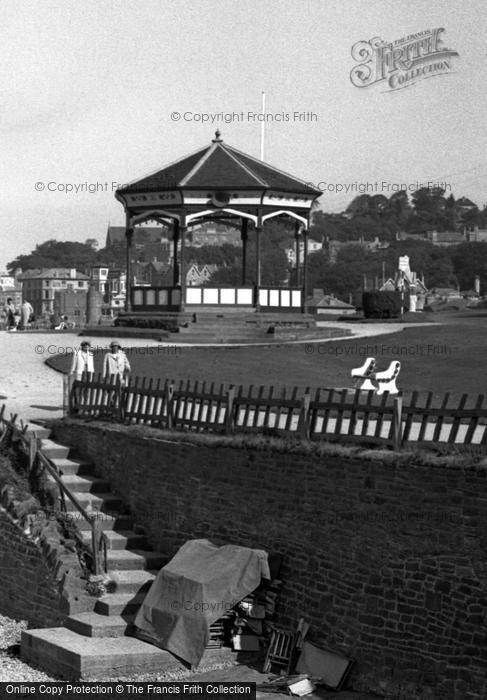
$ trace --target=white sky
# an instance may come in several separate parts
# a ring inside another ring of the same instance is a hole
[[[171,113],[236,113],[260,110],[261,91],[266,90],[267,113],[290,113],[290,121],[266,126],[266,161],[308,181],[332,183],[385,182],[391,183],[446,182],[455,196],[469,195],[480,207],[487,202],[486,124],[487,102],[485,75],[487,67],[486,4],[481,0],[467,2],[410,0],[406,3],[372,0],[133,0],[3,0],[0,54],[3,77],[0,89],[2,210],[3,243],[0,254],[0,267],[48,238],[83,241],[94,236],[103,243],[108,222],[124,224],[123,209],[114,198],[111,183],[126,183],[210,142],[217,125],[228,144],[259,157],[260,124],[247,121],[213,124],[190,121],[171,122]],[[352,44],[378,36],[387,41],[442,26],[444,45],[459,52],[452,75],[429,77],[404,90],[387,92],[383,83],[360,89],[350,83]],[[71,185],[108,183],[107,191],[70,193],[35,189],[36,182]],[[320,197],[322,209],[339,212],[356,195],[330,191]],[[316,113],[317,121],[293,122],[293,111]]]

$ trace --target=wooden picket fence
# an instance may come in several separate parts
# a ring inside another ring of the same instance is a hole
[[[403,446],[464,445],[487,446],[487,408],[482,394],[468,405],[470,397],[464,394],[457,403],[448,393],[436,402],[433,393],[413,392],[406,402],[404,396],[378,395],[371,391],[318,388],[313,392],[308,388],[303,391],[297,388],[275,391],[274,387],[236,386],[196,381],[178,381],[131,378],[124,387],[116,377],[104,379],[99,375],[86,375],[66,389],[70,415],[116,420],[129,424],[144,424],[159,428],[224,433],[252,433],[300,438],[314,441],[325,440],[390,446],[397,449]]]

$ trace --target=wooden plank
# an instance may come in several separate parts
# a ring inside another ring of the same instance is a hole
[[[340,406],[337,413],[337,417],[335,425],[335,431],[335,435],[342,434],[342,426],[343,420],[345,416],[345,408],[348,394],[347,389],[343,389],[340,393],[341,393]]]
[[[375,438],[381,438],[382,429],[387,409],[387,400],[389,396],[388,392],[381,395],[379,405],[375,408],[377,408],[377,418],[375,434]],[[392,409],[390,413],[392,421]]]
[[[410,433],[413,420],[415,414],[415,410],[419,394],[417,390],[412,392],[411,400],[407,406],[403,406],[403,415],[406,414],[406,418],[403,431],[403,443],[409,440]]]
[[[190,391],[188,391],[188,395],[187,399],[189,412],[188,417],[188,422],[191,427],[196,423],[195,418],[197,414],[200,402],[199,393],[199,381],[195,381],[193,389]]]
[[[253,385],[250,385],[249,388],[248,392],[247,397],[243,397],[244,399],[246,398],[247,400],[242,427],[242,428],[246,429],[244,428],[251,427],[248,424],[250,409],[250,403],[253,392]]]
[[[367,433],[369,424],[369,420],[372,407],[372,402],[374,394],[374,390],[368,390],[367,393],[365,405],[362,406],[363,418],[361,435],[366,437]]]
[[[350,412],[350,416],[348,434],[350,435],[354,435],[357,421],[357,413],[360,409],[360,403],[361,393],[359,389],[356,389],[353,396],[352,403],[352,407]]]
[[[274,387],[272,384],[269,389],[268,397],[267,398],[268,400],[264,416],[264,423],[263,427],[265,428],[269,428],[269,422],[271,413],[272,399],[274,391]]]
[[[205,399],[206,391],[206,381],[203,381],[201,391],[201,399],[199,404],[197,413],[196,417],[196,421],[197,425],[202,426],[203,424],[207,425],[211,425],[211,411],[212,403],[211,399]],[[206,407],[206,418],[204,417],[205,409]]]
[[[275,416],[275,420],[274,427],[278,430],[280,426],[280,419],[283,407],[284,407],[284,403],[279,402],[276,408],[276,411],[274,415]],[[279,398],[284,401],[286,400],[286,389],[287,388],[283,387],[280,392],[280,396]]]
[[[254,411],[253,419],[252,424],[252,428],[257,429],[259,426],[260,408],[262,404],[262,400],[264,396],[265,387],[261,385],[258,390],[257,401],[253,401],[252,404]],[[264,428],[266,427],[265,412],[264,413],[264,422],[262,426]]]
[[[442,405],[441,406],[442,412],[437,418],[432,441],[435,443],[439,441],[439,439],[445,416],[445,411],[447,408],[448,402],[450,395],[448,391],[444,397],[442,401]]]
[[[285,423],[284,430],[287,433],[292,431],[292,425],[294,413],[293,409],[288,410]],[[294,387],[291,393],[291,398],[290,396],[292,402],[298,402],[297,396],[298,388]],[[309,421],[309,415],[308,418]]]
[[[464,444],[471,444],[474,434],[479,422],[479,414],[481,410],[484,399],[484,395],[480,394],[477,398],[474,410],[476,410],[477,414],[476,416],[473,416],[469,422],[468,428],[464,440]],[[487,426],[484,431],[484,436],[487,432]]]
[[[454,417],[453,421],[448,438],[448,441],[450,444],[455,443],[456,439],[461,423],[461,416],[457,414]],[[468,399],[468,394],[463,394],[460,400],[459,405],[457,410],[461,411],[464,409]]]
[[[426,403],[421,413],[423,417],[422,418],[419,432],[417,442],[423,442],[425,433],[428,423],[429,414],[428,412],[431,406],[433,396],[432,392],[428,392],[426,399]]]
[[[320,400],[321,394],[321,389],[319,386],[315,391],[315,398],[311,401],[310,406],[309,431],[311,438],[317,431],[317,420],[319,416],[319,410],[316,406],[322,401]]]

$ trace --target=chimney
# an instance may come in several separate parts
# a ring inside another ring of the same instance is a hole
[[[476,294],[480,296],[480,278],[477,274],[475,277],[474,287]]]
[[[75,279],[77,275],[77,273],[76,268],[71,268],[70,271],[70,277],[71,279]]]

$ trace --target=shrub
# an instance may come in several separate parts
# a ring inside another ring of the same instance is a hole
[[[399,292],[395,291],[372,291],[363,293],[362,302],[364,314],[365,318],[387,318],[398,317],[401,312],[401,296]]]

